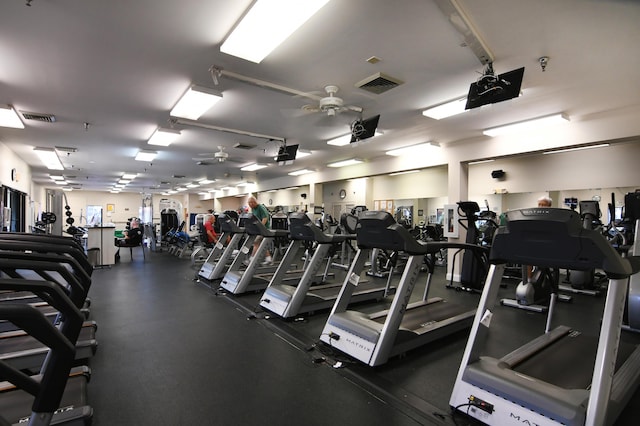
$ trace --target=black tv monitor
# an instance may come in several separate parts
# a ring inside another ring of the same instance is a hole
[[[471,83],[467,98],[465,109],[473,109],[484,105],[496,103],[508,100],[519,96],[524,72],[524,67],[501,74],[496,77],[490,76],[483,76],[478,81]]]
[[[287,145],[280,147],[278,154],[276,158],[276,162],[280,165],[287,165],[292,164],[295,159],[297,154],[297,150],[299,145]]]
[[[366,139],[370,138],[374,136],[379,122],[380,115],[377,115],[370,118],[362,120],[355,122],[352,126],[352,133],[350,143],[355,143],[360,141]]]

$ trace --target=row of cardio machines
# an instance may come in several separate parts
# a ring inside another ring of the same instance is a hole
[[[95,321],[88,321],[90,302],[88,296],[93,268],[89,262],[82,246],[75,239],[41,234],[11,233],[0,233],[0,424],[16,424],[47,425],[51,424],[90,425],[93,411],[87,402],[87,384],[90,374],[87,363],[97,349]]]
[[[297,315],[331,307],[338,295],[341,284],[328,284],[327,279],[333,275],[330,271],[330,267],[347,268],[348,264],[331,261],[339,249],[344,255],[351,252],[344,247],[355,240],[354,228],[357,218],[352,215],[344,215],[341,220],[340,233],[329,234],[323,231],[303,212],[295,212],[288,215],[286,229],[268,229],[252,214],[241,215],[237,223],[233,216],[222,214],[217,218],[222,234],[198,273],[198,279],[228,293],[236,295],[252,291],[264,291],[260,305],[283,318],[289,318]],[[275,239],[284,239],[288,242],[286,250],[276,265],[260,265],[265,254]],[[364,283],[357,296],[358,300],[378,299],[384,296],[385,286],[378,283]],[[263,237],[255,254],[251,251],[257,237]],[[304,264],[298,264],[302,257]]]
[[[498,230],[490,248],[446,242],[418,242],[386,212],[367,211],[360,214],[355,232],[358,247],[320,337],[323,342],[371,366],[381,365],[390,357],[464,327],[471,329],[450,399],[451,407],[487,424],[537,424],[596,425],[613,424],[640,383],[640,348],[620,341],[627,296],[637,287],[640,268],[640,240],[636,240],[627,257],[622,257],[600,232],[584,228],[579,214],[567,209],[533,208],[507,212],[507,224]],[[505,267],[509,264],[525,264],[545,268],[559,268],[580,271],[595,269],[603,270],[609,280],[599,334],[592,336],[564,325],[551,328],[554,300],[550,304],[545,331],[539,337],[499,358],[495,357],[495,342],[505,338],[504,329],[496,325],[505,318],[494,314]],[[490,267],[477,310],[461,310],[443,300],[427,298],[429,279],[422,300],[409,303],[424,256],[443,248],[475,250],[487,257]],[[388,310],[371,314],[360,311],[351,302],[362,281],[362,273],[369,251],[373,248],[403,252],[409,256]],[[297,288],[271,282],[261,300],[261,306],[284,314],[285,308],[276,307],[279,299],[286,300]],[[315,234],[314,239],[330,238],[317,235],[317,230],[301,215],[290,215],[291,237]],[[306,232],[295,231],[297,226],[307,226]],[[640,230],[636,222],[636,235]]]
[[[477,252],[479,256],[487,256],[489,249],[474,244],[443,242],[426,243],[417,240],[407,228],[397,223],[388,212],[364,211],[359,216],[345,215],[340,219],[344,232],[329,234],[322,231],[303,213],[290,213],[288,231],[267,230],[256,218],[245,216],[242,228],[221,215],[221,227],[225,233],[219,240],[230,238],[230,247],[224,249],[220,243],[218,261],[206,261],[199,273],[201,279],[208,280],[221,279],[220,287],[236,295],[243,282],[250,282],[251,262],[245,270],[239,267],[253,243],[252,235],[263,235],[264,239],[252,263],[261,258],[263,245],[268,244],[268,239],[287,232],[290,239],[288,248],[275,272],[262,283],[265,290],[260,300],[260,307],[285,318],[329,308],[333,308],[321,337],[328,344],[372,366],[383,364],[392,356],[470,326],[475,311],[449,302],[442,298],[428,297],[433,262],[428,263],[430,267],[424,292],[420,301],[409,303],[425,258],[447,249],[465,249]],[[391,272],[386,281],[370,279],[363,273],[372,250],[382,250],[408,255],[398,286],[391,288]],[[336,247],[357,240],[358,247],[352,260],[342,266],[346,269],[346,281],[329,284],[324,282]],[[379,300],[389,295],[393,296],[390,308],[372,314],[358,311],[356,302]],[[301,250],[310,247],[312,243],[314,247],[313,253],[307,252],[302,275],[290,280],[286,279]],[[247,233],[245,242],[240,248],[230,266],[225,266],[235,245],[234,237]],[[323,264],[325,269],[323,274],[318,273]],[[242,286],[244,291],[256,287]]]

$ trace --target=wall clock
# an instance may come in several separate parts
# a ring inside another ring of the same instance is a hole
[[[345,189],[341,189],[339,192],[339,198],[341,199],[345,199],[346,197],[346,191]]]

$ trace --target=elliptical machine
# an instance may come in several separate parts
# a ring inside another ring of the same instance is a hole
[[[489,247],[494,233],[498,226],[495,220],[495,213],[491,212],[487,205],[487,211],[480,214],[480,208],[477,202],[471,201],[461,201],[456,203],[458,204],[459,224],[466,229],[466,236],[465,243]],[[445,287],[460,290],[479,293],[482,292],[483,285],[489,269],[488,260],[486,255],[482,255],[475,251],[467,250],[457,250],[453,257],[452,264],[452,271],[455,270],[455,263],[458,255],[463,251],[462,265],[460,277],[460,285],[453,285],[453,272],[449,283]],[[485,225],[483,230],[479,229],[478,222],[480,220],[484,221]]]
[[[606,281],[606,277],[596,273],[595,269],[583,270],[585,271],[572,270],[568,270],[566,284],[560,284],[559,287],[560,290],[577,294],[584,294],[594,296],[598,296],[601,292],[600,285]],[[601,213],[598,201],[590,200],[579,201],[580,216],[582,221],[582,225],[584,229],[593,230],[602,226],[601,217]]]

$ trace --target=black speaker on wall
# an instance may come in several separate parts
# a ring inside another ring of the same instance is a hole
[[[491,172],[491,174],[492,178],[496,179],[500,179],[504,177],[505,176],[505,172],[504,171],[500,169],[501,170],[495,170]]]

